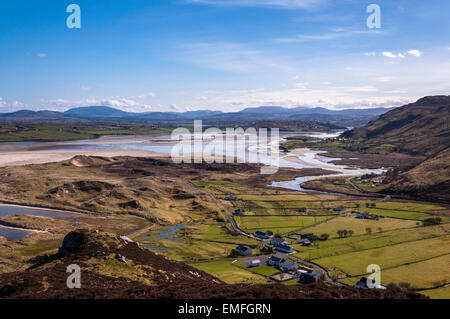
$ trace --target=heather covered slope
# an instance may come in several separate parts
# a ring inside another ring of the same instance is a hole
[[[390,190],[394,193],[399,194],[403,194],[416,197],[425,200],[435,200],[443,202],[450,202],[450,148],[446,148],[446,149],[433,156],[411,169],[403,172],[395,171],[388,175],[387,181],[391,183]]]
[[[225,284],[214,277],[180,262],[176,262],[151,252],[124,238],[106,233],[79,230],[67,234],[59,254],[33,259],[31,267],[25,271],[0,274],[0,298],[174,298],[178,299],[207,298],[239,299],[244,298],[281,298],[286,299],[321,298],[425,298],[415,293],[396,290],[357,289],[352,287],[340,287],[320,285],[308,285],[286,286],[278,284],[268,285],[247,285],[243,284],[233,285]],[[68,289],[66,283],[67,277],[66,266],[77,263],[81,268],[81,289]]]
[[[342,136],[346,138],[350,138],[357,141],[353,146],[354,148],[371,152],[395,152],[422,155],[432,155],[444,149],[450,145],[450,96],[431,96],[419,99],[417,102],[403,106],[388,112],[364,126],[344,133]]]
[[[420,99],[415,103],[409,104],[382,115],[365,126],[344,133],[342,137],[351,139],[352,148],[370,153],[377,152],[388,154],[394,152],[426,156],[424,161],[416,165],[390,172],[386,180],[390,185],[387,191],[393,194],[430,201],[450,202],[450,153],[449,149],[450,143],[450,96],[431,96]]]

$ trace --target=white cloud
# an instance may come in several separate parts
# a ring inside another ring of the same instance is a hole
[[[26,108],[26,104],[23,103],[19,101],[15,101],[11,103],[9,102],[8,102],[6,98],[0,97],[0,113],[5,113],[12,112]]]
[[[195,4],[213,5],[220,6],[235,6],[258,7],[266,7],[279,8],[296,9],[307,8],[312,7],[318,5],[327,1],[328,0],[187,0],[184,2]]]
[[[394,80],[397,78],[390,76],[382,76],[384,77],[380,77],[376,80],[379,82],[384,83],[395,81]]]
[[[407,52],[409,54],[414,56],[419,57],[422,55],[421,51],[417,50],[411,50]]]
[[[379,90],[375,87],[370,85],[367,85],[363,86],[358,86],[340,87],[336,88],[341,91],[348,92],[355,92],[364,93],[375,92]]]
[[[377,96],[375,95],[379,93],[377,88],[373,86],[356,86],[352,87],[328,87],[313,89],[299,90],[295,88],[279,90],[268,90],[258,89],[251,92],[247,90],[237,91],[211,92],[208,96],[208,102],[204,105],[196,105],[200,108],[208,108],[208,105],[215,105],[221,110],[227,112],[237,111],[246,107],[257,107],[262,105],[269,106],[280,106],[289,108],[298,106],[313,107],[325,107],[330,109],[357,108],[387,107],[400,106],[409,103],[414,100],[408,97],[396,95],[388,95],[384,93]]]
[[[81,87],[80,85],[80,90],[85,91],[90,91],[91,89],[91,87],[83,85]]]
[[[309,35],[301,34],[294,37],[289,38],[285,38],[275,39],[275,42],[284,43],[302,42],[315,41],[319,41],[332,40],[342,38],[350,37],[358,35],[380,35],[386,32],[379,30],[359,30],[340,28],[335,28],[330,30],[331,32],[326,33]]]
[[[156,97],[156,93],[150,92],[149,93],[141,94],[143,95],[138,95],[137,98],[140,99],[149,98]]]
[[[367,52],[363,54],[366,56],[375,56],[378,54],[375,52]]]
[[[36,54],[37,57],[41,57],[42,58],[47,57],[47,54],[45,53],[40,53]]]
[[[295,83],[295,87],[298,89],[303,90],[307,89],[307,85],[310,83],[306,82],[297,82],[299,83]]]
[[[40,109],[48,109],[58,111],[63,111],[73,107],[94,106],[107,106],[119,109],[130,112],[145,112],[150,110],[153,106],[143,103],[141,103],[131,98],[116,96],[106,98],[98,98],[92,97],[82,100],[68,100],[59,98],[51,100],[41,100],[41,105]]]
[[[404,55],[400,53],[399,54],[395,54],[391,52],[387,51],[385,51],[381,53],[384,56],[390,58],[404,58]]]
[[[405,53],[400,53],[396,54],[389,51],[385,51],[381,53],[382,55],[386,57],[395,59],[396,58],[405,58],[406,54],[411,55],[416,57],[420,57],[422,54],[422,52],[418,50],[410,50]]]

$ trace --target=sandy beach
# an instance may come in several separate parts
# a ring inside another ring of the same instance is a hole
[[[76,151],[24,151],[4,152],[0,153],[0,166],[15,166],[33,164],[40,164],[54,162],[58,162],[70,159],[77,155],[96,156],[110,157],[121,156],[150,157],[164,157],[171,156],[168,154],[161,154],[149,151],[124,150],[106,151],[84,151],[80,150]]]

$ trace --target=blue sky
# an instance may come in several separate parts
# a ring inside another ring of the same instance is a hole
[[[107,105],[130,111],[180,111],[200,109],[231,111],[263,105],[326,107],[332,109],[402,105],[425,95],[450,94],[450,1],[385,0],[153,0],[17,0],[0,2],[0,112],[28,109],[65,110],[72,107],[91,105]],[[66,7],[73,2],[81,7],[82,29],[68,29]],[[366,6],[376,2],[381,8],[381,29],[368,29]]]

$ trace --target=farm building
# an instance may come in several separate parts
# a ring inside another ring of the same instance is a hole
[[[305,233],[300,235],[301,239],[307,239],[311,242],[315,241],[319,239],[317,236],[312,233]]]
[[[340,212],[344,210],[344,207],[342,206],[338,206],[340,207],[335,207],[333,210],[333,211],[338,212]]]
[[[267,265],[274,266],[278,267],[280,263],[281,263],[285,261],[285,259],[275,256],[271,256],[268,260],[267,263],[269,264]]]
[[[275,237],[270,240],[270,244],[274,246],[287,245],[290,243],[285,239],[277,237]]]
[[[262,239],[268,239],[269,237],[269,236],[266,231],[266,233],[265,233],[261,231],[256,231],[254,234],[254,236],[259,238]]]
[[[302,267],[299,267],[298,271],[297,269],[297,274],[299,277],[299,282],[302,283],[311,283],[316,281],[317,272],[314,270]]]
[[[365,289],[373,288],[380,289],[386,289],[382,285],[374,280],[370,279],[366,277],[361,277],[361,279],[357,282],[355,286],[356,288]]]
[[[260,266],[261,262],[259,259],[255,259],[254,261],[253,259],[250,263],[249,267],[256,267]]]
[[[290,261],[285,261],[281,263],[280,262],[279,266],[278,266],[280,270],[285,271],[293,271],[298,269],[298,265],[294,262]]]
[[[290,253],[294,252],[294,251],[293,247],[285,245],[279,245],[281,246],[276,246],[275,250],[277,250],[284,253]]]
[[[226,196],[225,200],[227,200],[232,201],[238,199],[233,195],[229,195],[227,196]]]
[[[296,242],[296,244],[301,244],[303,246],[309,246],[311,245],[311,241],[309,239],[305,238],[303,239],[298,239]]]
[[[245,214],[245,212],[241,209],[237,209],[233,214],[233,215],[238,216],[244,216]]]
[[[304,284],[316,282],[316,278],[310,274],[308,273],[300,273],[299,276],[299,282]]]
[[[247,256],[251,254],[252,252],[253,251],[249,248],[242,245],[239,245],[235,250],[237,253],[243,256]]]

